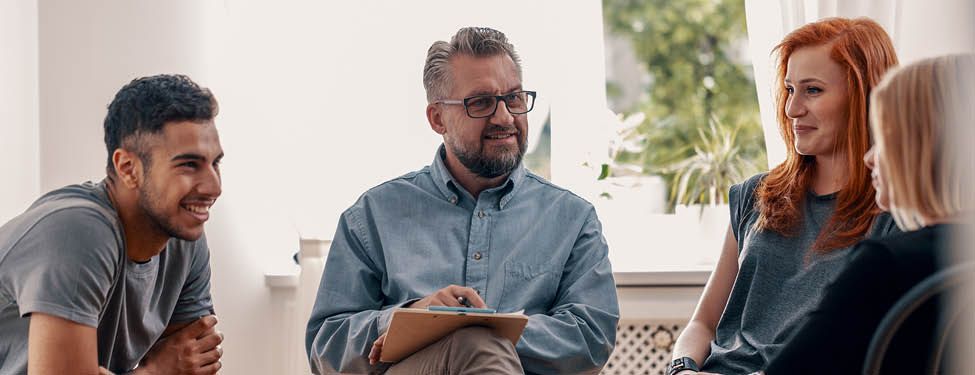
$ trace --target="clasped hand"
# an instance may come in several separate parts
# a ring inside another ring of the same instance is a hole
[[[215,329],[217,321],[216,317],[212,315],[207,315],[188,325],[157,341],[143,359],[134,374],[152,374],[207,375],[215,374],[222,366],[220,361],[223,351],[219,344],[223,341],[223,334]]]

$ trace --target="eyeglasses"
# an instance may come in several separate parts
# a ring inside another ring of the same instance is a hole
[[[463,104],[469,117],[474,118],[484,118],[493,116],[497,109],[499,102],[503,100],[510,114],[524,114],[529,112],[533,109],[534,101],[536,95],[536,91],[520,91],[502,95],[479,95],[468,97],[462,100],[444,100],[436,102],[439,104]]]

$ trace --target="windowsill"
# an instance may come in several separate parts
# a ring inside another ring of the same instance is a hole
[[[614,278],[617,287],[672,287],[677,286],[696,287],[705,286],[711,272],[711,268],[692,268],[687,270],[628,272],[614,272]],[[299,283],[299,275],[292,273],[265,273],[264,277],[266,286],[272,288],[296,288]]]
[[[281,288],[292,289],[297,288],[299,281],[299,274],[289,273],[278,274],[266,273],[264,274],[265,286],[272,288]]]
[[[711,268],[693,268],[685,270],[663,271],[629,272],[614,272],[614,277],[617,287],[665,287],[682,286],[699,287],[705,285],[711,273]]]

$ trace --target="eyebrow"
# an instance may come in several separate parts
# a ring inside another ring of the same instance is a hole
[[[826,82],[817,78],[807,78],[803,79],[798,82],[799,84],[803,84],[813,82],[819,82],[825,84]],[[788,79],[785,79],[784,82],[788,84],[792,82]]]
[[[180,154],[173,157],[171,161],[193,160],[200,161],[205,161],[207,158],[202,155],[194,153],[183,153],[185,154]],[[220,153],[214,160],[219,161],[224,157],[224,153]]]
[[[485,90],[477,90],[468,95],[468,97],[473,96],[480,96],[484,95],[493,96],[495,95],[493,91]],[[501,95],[509,94],[515,92],[523,90],[522,84],[518,84],[512,88],[504,91]]]

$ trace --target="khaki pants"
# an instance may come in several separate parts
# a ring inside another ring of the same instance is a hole
[[[487,327],[467,327],[458,330],[395,364],[390,364],[377,368],[374,373],[390,375],[419,375],[498,374],[508,375],[524,373],[518,355],[509,340],[496,334]]]

